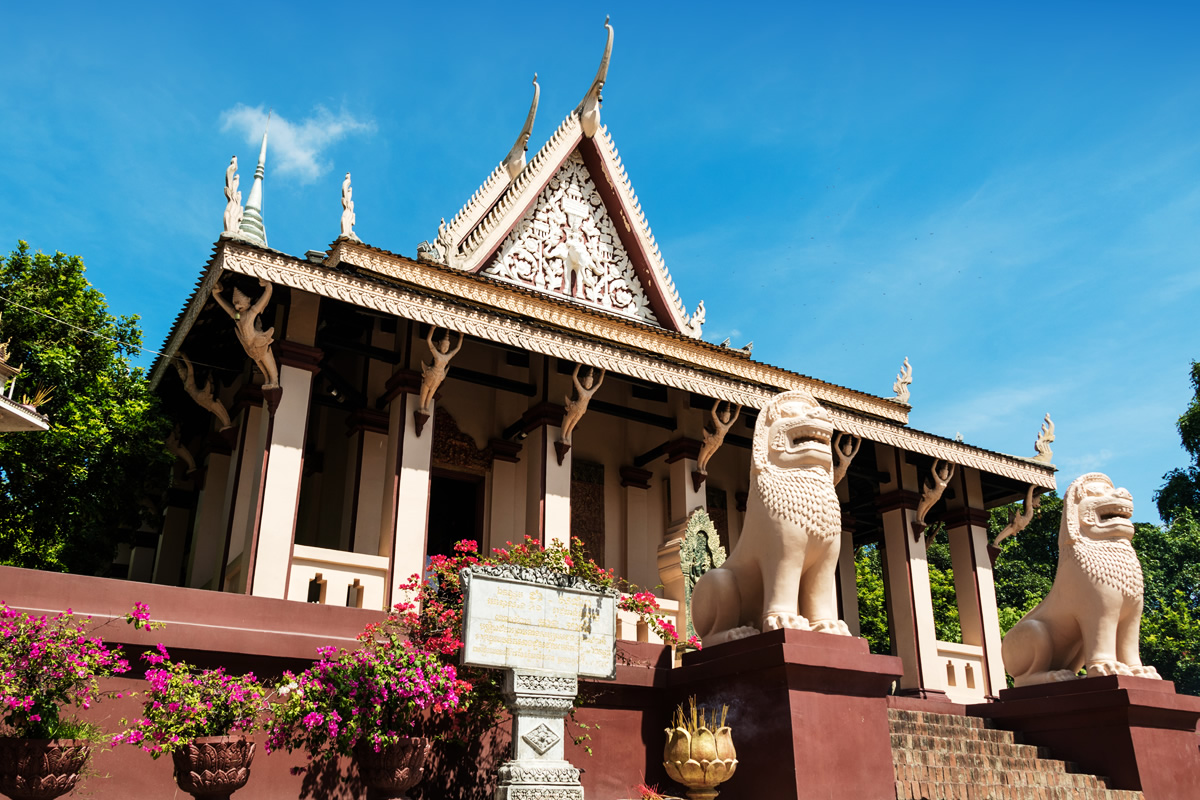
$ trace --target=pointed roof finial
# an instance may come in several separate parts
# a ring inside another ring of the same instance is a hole
[[[606,47],[596,76],[586,95],[575,111],[579,116],[582,130],[585,137],[592,138],[598,130],[600,125],[600,107],[602,102],[601,91],[606,81],[613,43],[613,29],[609,22],[609,17],[606,15],[605,26],[608,32]]]
[[[272,112],[269,111],[267,122],[264,132],[258,161],[251,190],[245,206],[239,229],[240,238],[251,241],[264,247],[268,247],[265,227],[262,215],[262,191],[270,118]]]
[[[532,84],[534,89],[533,97],[526,121],[511,150],[504,160],[503,164],[511,180],[515,180],[526,164],[526,154],[533,124],[535,119],[540,95],[540,87],[535,73]]]

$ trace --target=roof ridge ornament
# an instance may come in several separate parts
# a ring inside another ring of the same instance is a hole
[[[347,171],[342,185],[341,202],[343,209],[340,222],[341,229],[339,238],[345,238],[355,241],[361,241],[353,230],[356,220],[352,195],[351,173]]]
[[[613,42],[613,29],[609,21],[610,17],[606,16],[605,25],[607,32],[607,43],[596,76],[587,93],[575,111],[579,117],[583,135],[587,138],[592,138],[600,127],[600,109],[602,102],[601,91],[607,79],[607,74],[610,61]]]
[[[238,188],[239,182],[237,155],[233,155],[226,171],[224,192],[227,199],[227,203],[224,213],[224,228],[222,236],[236,236],[243,216],[242,201],[242,195]]]
[[[270,117],[272,112],[269,111],[267,122],[262,140],[259,157],[250,194],[246,202],[239,228],[238,238],[266,247],[268,246],[264,222],[262,215],[262,195]]]
[[[534,90],[533,99],[525,123],[512,148],[503,163],[511,181],[516,179],[526,164],[526,154],[532,129],[536,116],[540,93],[540,87],[535,73],[532,83]]]
[[[1035,449],[1038,454],[1031,459],[1036,462],[1048,464],[1052,463],[1053,456],[1053,452],[1050,446],[1055,439],[1054,429],[1054,425],[1049,413],[1047,413],[1041,426],[1037,437],[1035,441]]]
[[[909,387],[912,383],[912,369],[908,357],[905,356],[902,369],[893,385],[893,390],[895,393],[893,400],[899,403],[909,405],[910,395]]]

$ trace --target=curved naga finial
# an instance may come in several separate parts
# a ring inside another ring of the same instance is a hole
[[[511,150],[504,160],[503,164],[511,180],[515,180],[526,164],[526,153],[528,149],[528,144],[535,119],[540,95],[540,87],[535,73],[532,84],[534,88],[533,97],[526,121]]]
[[[909,387],[912,382],[912,369],[908,359],[906,356],[903,363],[902,371],[898,374],[893,386],[893,390],[895,393],[894,400],[904,404],[909,404],[910,394]]]
[[[1042,424],[1037,438],[1035,442],[1035,447],[1037,454],[1032,460],[1041,463],[1052,463],[1053,453],[1050,444],[1055,440],[1054,429],[1054,424],[1050,417],[1050,413],[1047,413]]]
[[[587,93],[575,111],[579,115],[582,131],[585,137],[589,138],[593,137],[600,127],[600,108],[602,101],[601,91],[606,81],[613,43],[613,29],[609,22],[610,17],[606,16],[605,24],[608,34],[606,47],[595,78]]]

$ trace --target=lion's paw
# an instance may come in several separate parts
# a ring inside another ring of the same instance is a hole
[[[764,616],[763,626],[763,630],[795,629],[800,630],[810,630],[811,628],[806,618],[798,614],[782,613],[770,613]]]
[[[852,636],[844,620],[822,620],[811,623],[811,630],[818,632],[837,635]]]
[[[1099,661],[1088,664],[1086,672],[1087,677],[1122,675],[1132,675],[1134,674],[1128,665],[1118,661]]]
[[[1131,671],[1134,676],[1152,679],[1162,679],[1155,667],[1148,665],[1130,666]]]
[[[751,637],[760,633],[759,629],[749,626],[741,626],[727,631],[727,641],[732,641]]]

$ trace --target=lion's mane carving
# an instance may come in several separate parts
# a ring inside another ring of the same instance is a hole
[[[1044,600],[1012,628],[1002,642],[1004,666],[1019,686],[1075,679],[1085,666],[1088,676],[1125,675],[1159,678],[1153,666],[1143,666],[1139,655],[1139,635],[1143,601],[1142,569],[1133,548],[1132,499],[1128,490],[1115,487],[1106,475],[1091,472],[1075,480],[1065,493],[1059,539],[1059,560],[1054,583]]]
[[[837,616],[834,576],[841,543],[840,507],[834,487],[831,442],[833,430],[829,415],[806,390],[792,390],[776,396],[759,414],[753,440],[750,491],[742,534],[723,567],[708,571],[697,581],[692,594],[692,623],[706,646],[754,635],[762,630],[797,628],[849,635],[845,625]]]

